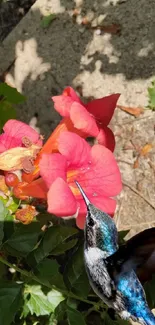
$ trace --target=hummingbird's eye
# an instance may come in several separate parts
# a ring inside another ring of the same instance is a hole
[[[94,220],[90,217],[89,216],[89,220],[88,225],[91,227],[93,227],[95,224]]]

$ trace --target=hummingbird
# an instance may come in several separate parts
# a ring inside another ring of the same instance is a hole
[[[142,283],[147,280],[155,269],[155,227],[141,232],[130,239],[120,246],[118,244],[118,232],[115,224],[111,217],[106,213],[100,210],[91,203],[79,183],[77,181],[76,183],[82,195],[87,207],[87,213],[84,234],[84,259],[86,270],[90,284],[95,293],[99,296],[108,307],[114,309],[117,314],[123,319],[136,321],[143,325],[155,325],[155,317],[149,308],[146,298]]]

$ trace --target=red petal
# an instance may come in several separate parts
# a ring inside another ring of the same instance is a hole
[[[93,114],[96,119],[96,120],[100,121],[105,125],[107,126],[109,123],[113,115],[114,111],[116,107],[117,102],[120,95],[121,94],[112,94],[112,95],[101,98],[100,99],[96,99],[90,102],[86,105],[86,109],[92,114]]]
[[[40,135],[32,128],[28,125],[20,121],[14,120],[12,119],[7,121],[3,128],[4,131],[8,136],[16,138],[21,140],[21,145],[22,143],[22,138],[25,137],[29,138],[33,143],[37,144],[38,140],[40,144]]]
[[[52,99],[54,102],[54,107],[57,112],[62,116],[67,117],[69,117],[70,113],[70,109],[73,102],[73,99],[71,97],[63,95],[58,95],[60,96],[53,96]]]
[[[42,198],[46,199],[47,197],[47,192],[48,190],[45,183],[44,182],[42,178],[40,178],[34,181],[30,184],[26,184],[25,186],[20,187],[20,193],[22,195],[24,195],[30,197],[38,198]],[[17,187],[15,188],[18,188],[18,184]],[[24,186],[24,181],[23,184]],[[20,182],[19,185],[20,186]]]
[[[77,102],[81,103],[81,101],[74,89],[71,87],[69,86],[65,88],[62,94],[62,95],[71,97],[72,100]]]
[[[49,212],[61,217],[66,216],[70,216],[75,214],[77,210],[77,202],[69,187],[65,181],[61,178],[57,178],[53,184],[51,186],[48,193],[48,212]]]
[[[9,136],[6,134],[4,133],[0,135],[0,153],[1,153],[7,150],[13,148],[22,146],[21,145],[21,141],[20,139]]]
[[[68,131],[64,132],[59,136],[58,143],[59,143],[58,147],[61,154],[66,157],[70,164],[69,166],[71,167],[72,166],[81,167],[89,161],[91,157],[90,154],[91,147],[90,146],[87,142],[78,135],[71,132],[66,132]]]
[[[66,180],[67,161],[65,157],[58,153],[54,153],[56,154],[43,154],[40,161],[39,165],[40,169],[40,174],[48,187],[49,188],[54,181],[59,177],[60,177],[64,180]]]
[[[71,106],[70,111],[70,117],[75,127],[76,128],[81,130],[87,134],[95,137],[98,135],[99,131],[98,127],[95,120],[88,112],[85,108],[85,107],[78,103],[74,102]]]
[[[97,208],[106,213],[112,216],[113,216],[116,208],[116,202],[114,199],[103,197],[94,197],[90,199],[91,203],[95,205]],[[83,202],[85,201],[80,200],[79,202],[80,206],[80,210],[79,211],[77,219],[76,217],[76,222],[77,226],[81,229],[84,229],[86,217],[87,212],[85,203]]]
[[[103,129],[100,129],[100,131],[97,137],[97,139],[98,143],[103,145],[109,149],[113,152],[115,148],[115,138],[113,133],[111,129],[105,126],[104,125]]]

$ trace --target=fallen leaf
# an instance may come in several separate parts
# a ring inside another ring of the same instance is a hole
[[[44,28],[48,28],[52,21],[56,19],[58,17],[54,14],[49,14],[51,15],[45,16],[43,17],[41,23],[41,27]]]
[[[87,17],[86,15],[84,18],[83,16],[82,23],[83,25],[87,25],[91,23],[90,22]]]
[[[76,7],[73,11],[72,16],[75,17],[79,15],[80,13],[80,12]]]
[[[126,107],[121,105],[117,105],[118,108],[126,112],[131,115],[134,115],[135,117],[139,117],[140,115],[144,113],[144,109],[141,107],[133,108],[135,107]]]
[[[152,144],[147,144],[145,145],[144,145],[140,152],[141,157],[142,156],[145,156],[152,150],[153,146]]]
[[[121,29],[121,26],[118,24],[113,24],[105,26],[103,25],[99,25],[91,28],[94,29],[99,29],[104,32],[107,33],[112,34],[116,34],[120,33]]]
[[[133,165],[134,170],[135,169],[139,167],[139,158],[138,156]]]

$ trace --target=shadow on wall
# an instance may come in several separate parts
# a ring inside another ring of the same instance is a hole
[[[78,76],[88,71],[88,83],[89,77],[97,68],[104,79],[104,75],[116,75],[121,74],[128,80],[141,79],[145,79],[155,75],[155,3],[150,0],[118,0],[109,1],[101,0],[96,1],[92,0],[76,0],[76,4],[71,0],[61,0],[59,6],[57,17],[46,30],[41,27],[41,20],[44,14],[38,9],[34,9],[30,15],[26,27],[21,28],[19,38],[15,48],[16,56],[15,64],[11,71],[7,74],[7,79],[11,84],[15,86],[27,96],[27,101],[18,112],[19,118],[27,122],[36,114],[38,115],[38,120],[42,133],[48,136],[52,129],[54,129],[60,118],[58,114],[52,108],[50,97],[59,94],[66,85],[82,85]],[[95,19],[103,20],[102,24],[108,25],[116,23],[121,25],[121,35],[104,34],[99,35],[92,29],[74,22],[71,16],[71,10],[79,6],[81,17],[93,13]],[[52,2],[48,0],[45,0],[48,8]]]

